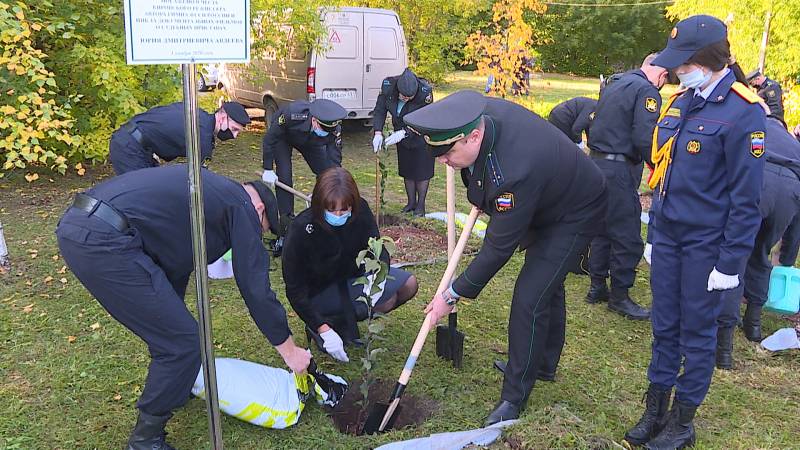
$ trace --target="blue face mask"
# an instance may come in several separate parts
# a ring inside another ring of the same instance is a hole
[[[710,72],[706,74],[702,69],[698,68],[690,72],[683,74],[679,74],[677,75],[682,85],[687,88],[692,89],[697,89],[706,84],[710,80],[712,75]]]
[[[318,136],[320,137],[324,137],[328,136],[329,132],[318,128],[313,128],[314,133]]]
[[[343,226],[351,215],[351,212],[349,211],[342,215],[338,216],[326,210],[325,213],[325,219],[328,224],[335,227]]]

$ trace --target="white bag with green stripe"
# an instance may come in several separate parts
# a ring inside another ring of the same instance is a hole
[[[227,414],[253,424],[267,428],[282,429],[287,428],[297,423],[307,401],[313,396],[319,404],[334,406],[339,399],[332,398],[315,380],[310,374],[298,375],[283,369],[270,367],[247,361],[229,358],[216,358],[216,367],[219,403],[220,410]],[[202,368],[195,381],[192,392],[197,397],[204,398],[205,392]],[[328,379],[332,384],[347,385],[344,379],[334,375],[320,374]]]

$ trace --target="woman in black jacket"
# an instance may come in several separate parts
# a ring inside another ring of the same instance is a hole
[[[356,299],[362,295],[364,286],[352,284],[357,278],[364,275],[364,270],[356,265],[357,253],[367,248],[370,237],[379,237],[379,232],[373,215],[366,201],[361,198],[357,186],[350,173],[341,167],[333,167],[320,174],[313,192],[311,206],[299,214],[291,223],[283,249],[282,266],[287,296],[293,309],[305,323],[307,334],[313,337],[319,346],[336,359],[345,362],[349,360],[344,348],[344,342],[354,342],[358,337],[357,321],[367,319],[367,306]],[[374,301],[373,311],[386,313],[405,303],[416,294],[418,287],[416,278],[407,271],[391,268],[381,297]],[[381,258],[388,262],[388,255]]]

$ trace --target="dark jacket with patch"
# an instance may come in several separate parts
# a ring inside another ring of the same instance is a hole
[[[588,142],[589,148],[593,151],[612,154],[623,154],[633,163],[637,164],[642,161],[650,162],[652,135],[661,107],[661,98],[658,89],[650,82],[642,71],[637,69],[626,73],[605,88],[596,106],[594,119],[591,124]]]
[[[758,89],[758,94],[766,103],[769,106],[771,115],[776,117],[783,121],[784,121],[784,111],[781,86],[774,80],[766,78],[763,84]]]
[[[287,235],[282,254],[282,268],[287,297],[292,307],[301,319],[315,331],[324,321],[309,299],[333,283],[344,283],[350,278],[362,275],[364,270],[356,265],[356,258],[359,252],[367,248],[370,237],[379,237],[379,231],[373,214],[366,201],[362,199],[358,214],[353,214],[342,227],[332,227],[323,220],[322,224],[314,219],[310,208],[300,213],[292,222]]]
[[[296,148],[302,153],[307,148],[324,146],[328,154],[332,153],[327,147],[336,146],[340,151],[342,147],[342,129],[340,124],[335,130],[324,137],[319,137],[312,131],[311,116],[309,112],[309,102],[297,100],[282,107],[274,114],[269,128],[262,141],[263,169],[273,171],[274,155],[278,149],[287,150],[291,148]]]
[[[580,143],[582,139],[582,132],[588,132],[593,116],[594,110],[597,104],[596,100],[585,97],[575,97],[557,105],[552,109],[548,117],[549,121],[564,133],[575,143]]]
[[[399,92],[396,85],[399,76],[394,76],[385,78],[382,84],[381,92],[378,97],[374,111],[373,126],[373,131],[382,131],[388,113],[391,114],[392,120],[393,130],[398,131],[405,128],[405,124],[402,117],[407,114],[417,110],[433,102],[432,89],[426,80],[418,78],[418,87],[416,95],[402,107],[399,113],[397,111],[399,100]],[[408,136],[418,136],[412,133]]]
[[[159,158],[165,161],[171,161],[178,157],[187,157],[185,134],[184,105],[181,101],[167,105],[155,107],[147,111],[134,116],[128,123],[133,124],[139,129],[143,137],[142,145],[149,152],[155,153]],[[198,109],[198,126],[201,160],[210,159],[216,142],[214,134],[215,122],[214,114]]]
[[[595,164],[563,133],[541,117],[517,104],[497,98],[489,98],[484,112],[486,126],[480,152],[471,172],[468,168],[461,171],[462,179],[467,187],[468,200],[491,217],[481,251],[453,284],[453,289],[461,296],[474,298],[513,254],[517,247],[524,249],[531,245],[536,235],[556,231],[574,233],[591,233],[596,224],[586,224],[586,218],[595,216],[594,208],[605,201],[605,178]]]

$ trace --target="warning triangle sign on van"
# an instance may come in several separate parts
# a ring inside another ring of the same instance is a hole
[[[337,44],[341,43],[341,39],[336,30],[333,30],[332,34],[330,35],[329,42],[332,43]]]

